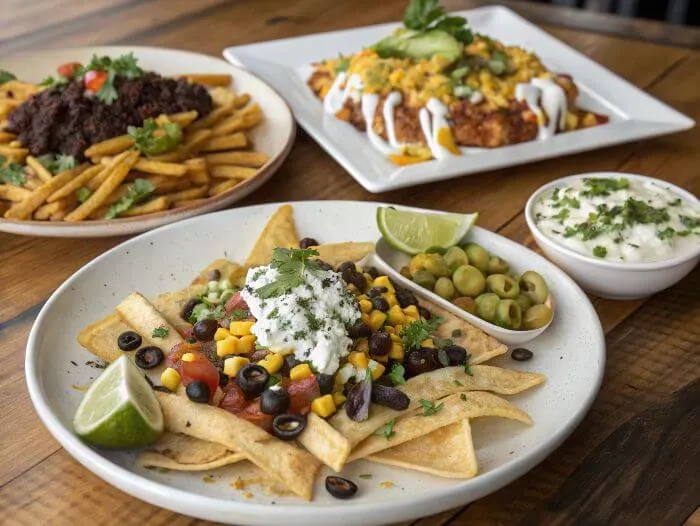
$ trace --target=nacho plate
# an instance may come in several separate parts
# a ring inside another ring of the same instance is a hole
[[[138,497],[181,512],[215,520],[263,524],[282,517],[290,524],[306,522],[311,518],[368,523],[405,519],[431,513],[472,500],[505,484],[537,463],[570,432],[584,413],[598,387],[603,361],[603,342],[597,318],[579,289],[557,269],[522,247],[477,228],[471,235],[475,241],[493,246],[506,257],[517,258],[544,274],[563,299],[551,331],[531,344],[537,356],[524,367],[503,356],[496,365],[512,369],[537,370],[547,374],[547,387],[508,398],[531,416],[536,425],[524,429],[522,424],[501,420],[478,422],[480,436],[473,432],[480,473],[474,480],[457,481],[361,461],[348,465],[343,474],[359,483],[360,491],[354,500],[346,502],[333,500],[322,490],[322,477],[317,480],[313,504],[304,504],[294,497],[265,495],[264,491],[251,487],[252,498],[229,484],[236,476],[236,465],[216,470],[213,484],[202,482],[203,473],[180,473],[145,470],[135,464],[133,454],[96,452],[73,437],[69,422],[82,394],[70,386],[85,386],[98,371],[82,365],[91,357],[78,349],[69,336],[76,334],[87,324],[111,312],[118,301],[137,289],[150,299],[165,291],[184,287],[206,265],[222,255],[243,262],[268,217],[279,207],[270,205],[212,215],[142,236],[108,253],[86,267],[58,290],[38,319],[29,342],[27,372],[30,390],[39,414],[56,437],[78,459],[113,484]],[[323,242],[365,241],[377,238],[373,219],[376,205],[332,202],[294,204],[294,213],[300,235],[312,235]],[[237,233],[235,245],[229,236],[210,233],[226,231],[234,226]],[[115,265],[119,265],[123,278],[115,282]],[[67,309],[76,314],[69,319],[60,314]],[[354,512],[349,519],[346,510],[350,504]],[[393,482],[393,488],[382,486],[380,482]],[[106,282],[111,293],[102,293]],[[138,262],[149,260],[148,269]],[[70,359],[81,365],[70,366]],[[370,473],[373,478],[358,477]]]

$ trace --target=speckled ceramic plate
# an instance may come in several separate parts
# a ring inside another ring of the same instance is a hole
[[[66,62],[88,62],[93,54],[115,56],[133,52],[143,69],[154,71],[166,76],[187,73],[221,73],[233,75],[235,91],[249,93],[262,109],[266,119],[252,131],[251,136],[257,150],[267,154],[271,160],[253,177],[245,181],[230,191],[212,198],[201,204],[137,217],[110,220],[86,221],[78,223],[39,221],[20,221],[0,218],[0,231],[24,235],[58,237],[100,237],[135,234],[186,218],[220,209],[244,198],[270,179],[285,159],[293,144],[296,126],[289,107],[274,89],[251,73],[215,57],[178,50],[133,46],[106,46],[43,51],[0,58],[0,69],[12,71],[18,78],[32,82],[40,82],[43,78],[54,74],[57,66]]]
[[[232,466],[209,473],[163,473],[134,466],[135,454],[95,450],[82,443],[71,431],[72,416],[83,394],[72,386],[87,386],[100,371],[85,364],[94,357],[78,345],[75,337],[83,326],[109,313],[120,300],[136,289],[149,296],[183,287],[202,268],[220,256],[242,261],[277,204],[228,210],[175,223],[132,239],[100,256],[68,279],[49,299],[36,320],[28,342],[25,368],[29,391],[36,410],[51,433],[76,460],[109,483],[138,498],[185,514],[225,523],[307,525],[311,523],[359,525],[393,523],[435,513],[475,500],[500,488],[526,473],[559,446],[583,418],[598,391],[603,375],[605,352],[604,338],[598,317],[584,293],[569,277],[539,255],[496,234],[480,231],[480,239],[493,250],[543,274],[557,298],[555,321],[542,335],[527,344],[535,356],[530,362],[515,362],[506,355],[491,363],[505,367],[546,373],[546,384],[510,399],[530,414],[535,424],[530,427],[506,419],[478,419],[472,429],[481,473],[471,480],[446,479],[362,461],[349,465],[342,474],[356,481],[361,489],[352,501],[336,501],[324,491],[322,476],[318,478],[314,501],[308,504],[293,497],[270,496],[254,486],[242,491],[230,486],[241,466]],[[377,203],[325,201],[294,203],[294,213],[300,235],[313,237],[322,242],[371,241],[380,237],[374,221]],[[214,475],[207,484],[203,475]],[[381,482],[393,482],[391,488]],[[253,494],[247,500],[245,490]]]

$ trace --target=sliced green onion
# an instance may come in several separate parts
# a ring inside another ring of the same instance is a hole
[[[461,98],[468,98],[474,93],[474,89],[472,87],[465,85],[454,86],[453,92],[456,97]]]
[[[451,72],[451,77],[456,80],[460,80],[466,76],[469,72],[471,67],[467,66],[457,68]]]
[[[218,281],[212,280],[213,281],[209,281],[207,287],[209,292],[214,292],[219,290],[219,283]]]
[[[218,283],[219,290],[224,291],[228,289],[232,289],[233,288],[232,284],[229,279],[225,278]]]

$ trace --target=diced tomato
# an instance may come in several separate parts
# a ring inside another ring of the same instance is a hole
[[[109,73],[102,71],[88,71],[85,75],[83,80],[85,88],[89,91],[93,93],[99,92],[102,87],[107,79]]]
[[[261,411],[260,404],[260,398],[247,405],[237,416],[238,416],[270,432],[272,428],[272,421],[274,417],[271,415],[266,414]]]
[[[69,62],[61,65],[57,68],[57,73],[62,76],[68,79],[72,79],[79,68],[80,69],[82,66],[82,64],[77,62]]]
[[[226,314],[230,314],[233,310],[248,310],[248,307],[245,301],[242,297],[240,291],[238,291],[229,299],[225,305],[225,310]]]
[[[178,331],[183,338],[183,339],[187,340],[193,337],[192,330],[193,332],[193,326],[189,326],[189,327],[182,329]]]
[[[312,401],[320,396],[320,389],[314,375],[302,380],[294,381],[290,382],[286,389],[290,396],[290,403],[289,412],[303,415],[308,413],[310,409],[310,405]]]
[[[202,381],[208,384],[211,394],[210,401],[213,396],[219,384],[219,371],[202,353],[193,352],[195,359],[192,361],[180,361],[180,372],[182,379],[182,383],[186,386],[193,381]]]
[[[237,414],[241,412],[249,403],[242,390],[237,383],[230,381],[224,389],[225,393],[224,397],[218,406],[232,413]]]
[[[172,367],[181,373],[181,358],[184,353],[191,352],[198,352],[201,350],[202,344],[198,342],[196,343],[190,343],[185,341],[175,344],[166,358],[166,367]]]

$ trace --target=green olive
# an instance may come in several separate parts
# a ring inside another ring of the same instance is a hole
[[[410,270],[408,266],[402,266],[400,270],[400,274],[408,279],[412,279],[412,276]]]
[[[494,322],[496,318],[496,310],[498,305],[501,300],[495,293],[486,293],[480,295],[475,299],[476,311],[476,315],[485,320],[490,322]]]
[[[434,292],[438,295],[445,299],[450,300],[454,297],[455,292],[455,288],[452,282],[449,278],[445,277],[440,277],[436,282],[434,286]]]
[[[520,293],[517,281],[509,276],[502,274],[494,274],[487,277],[486,282],[487,290],[495,293],[502,299],[515,299]]]
[[[531,301],[527,296],[523,294],[519,294],[517,298],[515,298],[515,300],[519,305],[521,309],[521,312],[524,313],[532,306],[532,302]]]
[[[420,286],[428,289],[433,290],[436,282],[436,278],[429,272],[425,270],[417,270],[413,275],[413,281]]]
[[[425,252],[427,254],[437,253],[438,254],[443,255],[446,253],[447,249],[444,248],[439,246],[433,246],[426,249]]]
[[[497,256],[491,256],[489,260],[488,267],[488,274],[506,274],[509,269],[508,263],[504,260]]]
[[[505,299],[498,302],[496,309],[496,318],[495,323],[500,326],[507,329],[517,329],[521,327],[522,321],[522,313],[520,307],[517,302],[511,299]]]
[[[527,296],[535,305],[542,304],[546,301],[549,295],[548,287],[541,275],[534,271],[527,271],[520,276],[519,285],[520,291]]]
[[[444,258],[446,263],[452,272],[460,266],[469,264],[469,261],[465,252],[458,246],[450,247],[444,256]]]
[[[476,304],[475,299],[467,296],[460,296],[452,300],[453,304],[464,310],[473,314],[476,312]]]
[[[553,312],[547,305],[542,304],[538,305],[535,305],[529,308],[525,313],[523,317],[523,327],[528,330],[537,329],[545,326],[553,319]]]
[[[466,254],[471,265],[479,269],[482,273],[486,273],[488,271],[489,255],[485,249],[479,245],[474,243],[470,243],[463,247]]]
[[[486,280],[482,273],[475,267],[470,265],[462,265],[455,270],[452,277],[455,286],[461,295],[475,297],[482,293],[484,291],[486,284]]]
[[[436,253],[426,254],[426,259],[424,264],[424,268],[435,276],[438,277],[446,277],[451,274],[450,270],[442,255]]]

